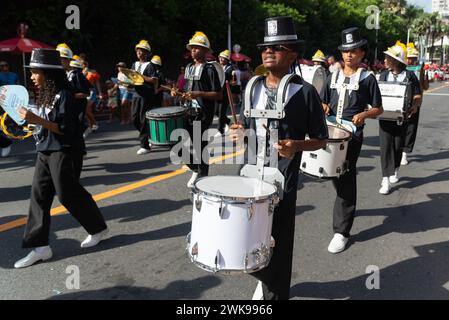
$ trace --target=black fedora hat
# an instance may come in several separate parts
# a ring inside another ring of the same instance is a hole
[[[277,17],[267,18],[265,21],[265,30],[264,43],[256,45],[260,47],[271,45],[284,44],[296,45],[304,41],[299,39],[295,30],[294,23],[292,17],[286,16]]]
[[[360,32],[358,28],[356,27],[352,27],[342,31],[342,44],[337,48],[341,51],[345,51],[355,49],[361,47],[362,47],[368,44],[367,40],[361,38]]]
[[[63,69],[60,59],[60,55],[59,51],[52,49],[46,49],[40,48],[38,49],[33,49],[31,57],[30,64],[26,66],[27,68],[46,69]]]

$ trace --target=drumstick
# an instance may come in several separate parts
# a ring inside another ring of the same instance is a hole
[[[263,126],[267,133],[267,137],[270,137],[270,132],[268,128],[265,124],[261,125]]]
[[[163,85],[160,86],[160,87],[167,90],[172,91],[173,89],[175,90],[175,94],[177,95],[181,95],[179,96],[183,95],[183,93],[177,89],[175,88],[170,87]]]
[[[226,89],[230,106],[231,107],[231,111],[233,118],[234,124],[237,124],[236,112],[235,111],[233,100],[230,88],[230,85],[228,80],[226,80]]]

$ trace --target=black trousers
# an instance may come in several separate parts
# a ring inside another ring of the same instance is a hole
[[[413,152],[414,146],[416,139],[419,119],[420,109],[418,109],[418,112],[412,115],[408,121],[404,126],[406,126],[403,150],[402,151],[406,153],[410,153]]]
[[[50,211],[55,193],[57,195],[61,203],[71,214],[85,229],[90,234],[96,234],[106,229],[107,227],[100,211],[92,197],[81,185],[79,181],[82,164],[82,152],[73,152],[60,151],[48,153],[38,153],[32,185],[30,205],[27,224],[25,230],[22,246],[24,248],[31,248],[49,245],[50,219]]]
[[[402,156],[402,152],[404,144],[406,125],[397,125],[396,121],[391,121],[379,120],[379,131],[380,145],[381,159],[382,177],[388,177],[394,175],[395,169],[399,168]]]
[[[219,121],[219,125],[218,129],[223,135],[225,126],[230,124],[231,121],[230,120],[227,116],[227,112],[229,104],[228,102],[223,100],[221,103],[217,104]],[[227,97],[223,97],[226,98],[227,100]]]
[[[272,235],[275,240],[275,246],[273,249],[273,254],[269,264],[266,268],[251,274],[259,280],[263,282],[263,291],[265,300],[288,300],[290,296],[290,291],[292,268],[293,251],[294,245],[295,216],[296,210],[297,191],[296,188],[289,193],[285,193],[283,199],[275,209],[273,218]]]
[[[0,148],[5,148],[9,147],[12,143],[12,141],[5,136],[4,135],[1,131],[0,134]]]
[[[350,231],[352,227],[356,211],[357,193],[357,170],[356,166],[362,146],[363,140],[363,135],[360,136],[349,141],[347,154],[348,170],[337,179],[333,179],[333,184],[336,190],[337,195],[334,203],[333,216],[333,227],[334,233],[339,233],[346,237],[350,237]]]
[[[149,140],[149,128],[148,121],[146,117],[146,112],[150,110],[152,105],[151,104],[153,99],[146,98],[146,97],[139,96],[134,98],[132,105],[132,120],[135,127],[139,133],[140,148],[150,149]]]

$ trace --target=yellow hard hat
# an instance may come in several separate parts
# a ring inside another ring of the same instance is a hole
[[[73,55],[73,53],[69,46],[67,44],[63,43],[62,44],[58,44],[58,45],[56,48],[57,51],[59,51],[61,59],[62,58],[72,59]]]
[[[384,51],[385,54],[406,65],[407,65],[407,49],[406,45],[398,40],[394,46],[390,47],[389,47],[387,51]]]
[[[72,61],[70,62],[70,66],[76,68],[83,69],[84,67],[81,59],[78,55],[74,55],[72,58]]]
[[[145,50],[149,52],[151,52],[151,47],[148,41],[146,40],[141,40],[135,47],[135,49],[139,49],[138,48]]]
[[[219,55],[219,57],[226,58],[224,59],[230,60],[230,51],[226,49],[227,50],[222,51]]]
[[[315,54],[312,58],[312,61],[322,62],[326,62],[326,58],[324,54],[321,50],[317,50]]]
[[[162,66],[162,61],[160,56],[156,55],[155,54],[151,60],[151,63],[161,66]]]
[[[191,50],[191,46],[198,46],[206,48],[210,50],[211,50],[211,48],[210,43],[208,38],[203,32],[197,31],[192,37],[189,41],[190,42],[186,45],[186,49]]]
[[[415,47],[413,43],[408,43],[407,46],[407,54],[408,58],[417,58],[419,57],[419,53],[417,49]]]

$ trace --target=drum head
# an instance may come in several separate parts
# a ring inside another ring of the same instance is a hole
[[[146,113],[147,118],[169,118],[178,116],[184,114],[186,111],[186,109],[182,107],[176,106],[172,106],[174,107],[167,107],[159,108],[151,110]]]
[[[275,186],[264,181],[255,178],[236,176],[211,176],[198,179],[195,183],[195,189],[209,195],[218,197],[238,199],[265,199],[275,194],[277,190]]]
[[[341,128],[339,128],[334,125],[329,125],[328,123],[328,127],[329,139],[327,140],[334,141],[342,141],[349,140],[351,136],[351,133]]]

